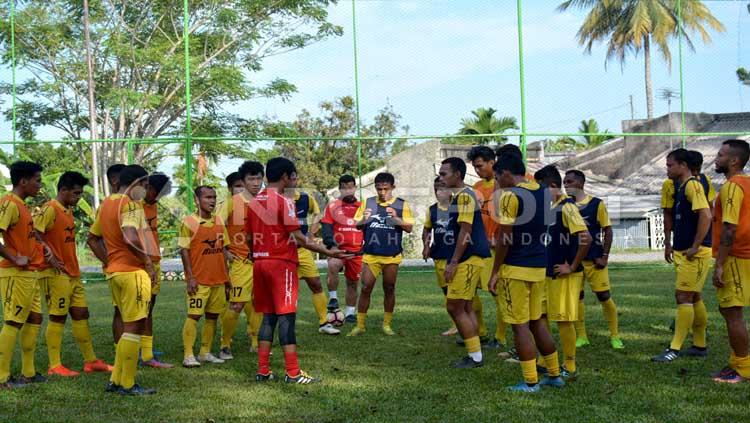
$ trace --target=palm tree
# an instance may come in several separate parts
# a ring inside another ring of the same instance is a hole
[[[737,74],[739,81],[745,85],[750,85],[750,71],[742,67],[737,70]]]
[[[579,132],[582,133],[582,142],[581,149],[590,149],[598,146],[615,137],[608,132],[608,129],[601,133],[599,128],[598,123],[595,119],[590,119],[581,121],[581,125],[579,127]]]
[[[580,44],[585,46],[585,52],[590,53],[595,42],[607,42],[607,54],[605,64],[611,59],[617,59],[622,65],[629,53],[637,54],[643,51],[645,66],[645,83],[647,103],[647,118],[653,118],[653,94],[651,76],[651,44],[655,44],[669,67],[671,67],[671,51],[668,44],[672,37],[678,36],[679,32],[677,4],[674,0],[567,0],[558,7],[558,11],[565,11],[571,8],[590,9],[576,36]],[[710,43],[711,39],[706,26],[723,33],[724,27],[700,0],[685,0],[681,3],[682,28],[682,37],[689,48],[694,51],[694,45],[687,33],[698,33],[705,44]]]
[[[512,117],[495,117],[496,110],[492,108],[479,108],[471,112],[474,117],[462,119],[459,134],[463,135],[486,134],[502,134],[509,130],[518,129],[516,118]],[[501,144],[507,141],[507,137],[501,136],[490,136],[484,137],[471,138],[471,142],[483,145],[491,143],[496,143]]]

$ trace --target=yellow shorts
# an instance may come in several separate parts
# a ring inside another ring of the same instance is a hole
[[[720,308],[741,307],[745,307],[750,306],[750,259],[745,259],[729,256],[726,261],[723,268],[723,275],[722,280],[725,287],[717,289],[717,296]]]
[[[483,267],[478,265],[462,262],[457,265],[455,273],[452,280],[448,282],[448,286],[447,299],[471,301],[476,294],[478,284],[479,284]]]
[[[205,313],[219,314],[223,313],[226,308],[227,304],[225,289],[224,284],[212,286],[198,285],[197,292],[192,296],[187,296],[186,300],[188,311],[188,315],[202,315]]]
[[[437,283],[438,287],[442,289],[447,287],[448,285],[445,279],[445,268],[447,264],[447,259],[436,259],[434,261]]]
[[[402,262],[403,256],[400,254],[392,257],[388,256],[381,256],[369,254],[364,254],[363,259],[363,263],[370,271],[373,275],[376,280],[380,274],[381,274],[384,266],[387,265],[398,265]]]
[[[161,284],[163,277],[160,263],[154,263],[155,273],[156,279],[155,283],[152,284],[151,291],[151,295],[153,296],[157,296],[160,292]]]
[[[39,282],[37,276],[10,276],[8,277],[0,277],[0,296],[3,302],[3,319],[21,324],[25,323],[30,312],[42,313]]]
[[[579,295],[583,285],[583,272],[577,272],[562,277],[558,277],[554,279],[548,278],[545,283],[547,304],[546,311],[548,320],[558,322],[569,322],[578,320],[578,309]]]
[[[142,270],[130,272],[120,272],[109,274],[107,276],[114,304],[118,307],[124,323],[135,322],[146,318],[148,314],[151,297],[151,282],[147,273]]]
[[[502,317],[505,322],[511,324],[523,324],[533,320],[537,320],[541,318],[542,312],[542,301],[544,284],[540,281],[536,282],[532,282],[515,279],[501,278],[498,283],[498,294],[500,297],[498,303],[502,309]]]
[[[232,285],[229,301],[239,303],[246,303],[252,301],[253,277],[253,265],[252,261],[245,259],[241,260],[233,260],[229,266],[229,278]]]
[[[491,256],[483,259],[484,265],[480,277],[480,282],[479,287],[483,290],[488,292],[488,287],[492,274],[492,269],[494,265],[495,253],[494,249],[491,249]]]
[[[43,277],[39,279],[40,290],[44,293],[47,305],[48,313],[55,316],[66,316],[70,307],[87,308],[87,303],[84,288],[82,283],[80,277],[71,277],[64,273],[59,273]]]
[[[691,261],[681,252],[674,251],[673,257],[676,273],[676,280],[675,289],[680,291],[695,292],[702,292],[707,276],[711,269],[712,261],[712,257],[706,257],[700,258],[696,257]]]
[[[590,284],[592,292],[602,292],[611,290],[608,268],[600,269],[595,268],[593,261],[585,260],[583,262],[585,279]]]
[[[297,248],[299,264],[298,271],[298,278],[313,278],[320,277],[320,273],[317,267],[311,251],[307,249],[303,248]]]

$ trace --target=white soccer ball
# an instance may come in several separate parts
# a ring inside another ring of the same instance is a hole
[[[345,317],[343,313],[340,309],[336,309],[327,313],[327,322],[336,327],[343,326]]]

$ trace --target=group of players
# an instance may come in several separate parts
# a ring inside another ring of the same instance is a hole
[[[184,368],[232,360],[232,340],[241,312],[246,312],[251,349],[258,354],[257,382],[276,379],[270,368],[271,344],[277,331],[285,362],[284,382],[305,384],[319,381],[301,370],[297,359],[295,331],[299,277],[308,283],[322,334],[337,335],[342,322],[356,323],[348,336],[364,335],[372,291],[381,273],[384,298],[383,334],[394,335],[392,325],[398,269],[403,257],[403,233],[412,231],[415,221],[407,200],[392,195],[397,183],[391,173],[379,173],[374,181],[377,196],[357,201],[355,179],[347,174],[339,179],[339,198],[326,206],[323,219],[315,197],[297,189],[298,172],[290,160],[278,157],[263,164],[248,161],[227,177],[228,199],[218,205],[216,189],[207,185],[194,188],[196,212],[181,219],[178,244],[185,274],[187,314],[183,328]],[[535,393],[542,386],[560,387],[577,378],[576,349],[589,344],[584,325],[583,284],[588,279],[608,322],[612,349],[623,349],[607,268],[613,232],[604,201],[586,193],[584,173],[570,169],[563,175],[552,165],[528,175],[519,148],[507,144],[496,152],[485,146],[472,147],[468,159],[481,179],[471,188],[465,185],[467,162],[454,156],[443,161],[433,185],[437,202],[428,208],[422,236],[424,259],[432,258],[453,327],[442,335],[456,335],[468,354],[451,365],[457,369],[483,366],[482,348],[499,348],[503,356],[520,364],[524,380],[510,390]],[[134,381],[138,365],[169,369],[153,348],[152,315],[160,285],[157,203],[172,188],[168,177],[133,165],[114,165],[106,172],[112,191],[98,209],[86,243],[102,263],[114,302],[113,332],[116,353],[113,367],[95,356],[88,324],[89,315],[77,260],[73,212],[89,180],[78,172],[66,172],[59,178],[57,196],[32,213],[24,200],[39,194],[42,169],[38,164],[21,161],[10,165],[13,190],[0,200],[0,257],[0,286],[4,321],[0,336],[0,390],[46,381],[34,366],[35,345],[42,320],[41,293],[46,300],[49,320],[45,334],[49,358],[48,375],[75,376],[79,373],[62,366],[60,352],[66,316],[71,315],[73,334],[84,358],[83,372],[112,372],[106,390],[124,395],[154,394]],[[727,366],[712,377],[718,382],[738,383],[750,377],[750,354],[741,308],[750,304],[750,288],[743,287],[750,270],[750,196],[743,196],[750,183],[742,171],[750,155],[747,142],[734,140],[724,142],[716,160],[716,170],[727,177],[711,213],[712,184],[700,171],[703,156],[680,148],[669,153],[661,206],[665,209],[665,258],[675,262],[677,311],[673,341],[654,361],[667,362],[682,356],[706,356],[707,312],[700,295],[710,267],[713,237],[714,278],[721,314],[726,320],[732,352]],[[489,292],[497,305],[495,337],[488,336],[481,299],[481,291]],[[328,301],[311,253],[328,256]],[[346,313],[339,319],[338,274],[343,269],[346,277]],[[22,353],[21,377],[10,376],[11,361],[18,337]],[[561,366],[548,321],[557,325],[564,358]],[[211,353],[218,320],[222,326],[218,358]],[[194,355],[198,321],[205,316],[199,355]],[[681,352],[682,343],[692,329],[694,345]],[[507,349],[507,324],[512,327],[514,347]],[[323,245],[314,240],[320,225]]]

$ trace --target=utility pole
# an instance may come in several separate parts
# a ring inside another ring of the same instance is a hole
[[[635,119],[634,110],[634,104],[633,95],[629,95],[630,110],[631,116],[631,120],[633,120]]]

